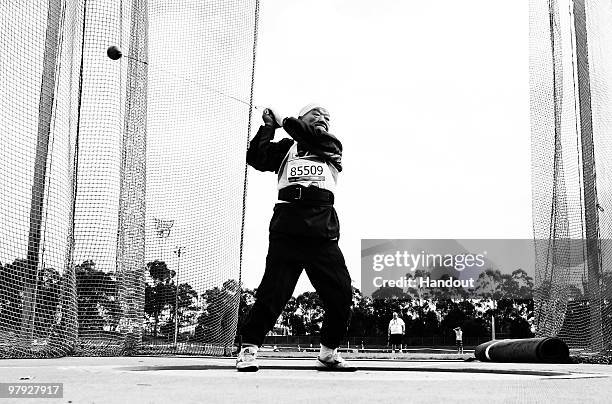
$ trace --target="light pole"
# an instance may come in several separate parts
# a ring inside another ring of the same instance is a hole
[[[165,254],[167,239],[169,236],[175,220],[165,220],[154,218],[156,234],[157,234],[160,246],[161,254],[161,260],[165,262]]]
[[[491,321],[491,339],[494,340],[496,339],[495,330],[495,316],[496,306],[496,302],[495,298],[493,298],[492,302],[493,310],[492,308]]]
[[[181,257],[183,250],[184,252],[184,247],[178,247],[174,252],[178,258],[176,278],[176,282],[175,303],[175,325],[174,342],[175,348],[177,344],[178,332],[178,305],[179,283],[179,274]]]

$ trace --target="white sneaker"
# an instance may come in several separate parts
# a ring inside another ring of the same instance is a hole
[[[322,358],[318,356],[317,359],[316,369],[322,371],[339,371],[352,372],[358,369],[342,358],[338,352],[336,352],[328,357]]]
[[[236,367],[237,371],[244,372],[255,372],[259,370],[259,367],[256,361],[257,348],[248,346],[241,349],[236,361]]]

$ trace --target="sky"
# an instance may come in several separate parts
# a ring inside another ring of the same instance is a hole
[[[361,240],[399,238],[532,238],[529,108],[528,2],[505,2],[485,0],[419,2],[394,0],[369,1],[353,0],[261,0],[253,103],[292,115],[312,101],[325,105],[331,114],[331,132],[344,143],[343,167],[336,192],[336,206],[341,222],[341,245],[354,285],[360,287]],[[154,150],[181,156],[174,167],[154,162],[150,166],[182,175],[177,183],[185,187],[198,187],[196,168],[201,161],[197,147],[207,147],[207,138],[200,135],[220,128],[216,119],[211,129],[197,119],[200,110],[219,112],[233,101],[216,104],[222,97],[211,98],[214,105],[204,105],[189,92],[191,110],[172,97],[183,88],[166,91],[158,81],[157,92],[151,90],[149,131],[151,136],[148,152],[155,157]],[[276,199],[276,175],[249,169],[242,280],[247,288],[257,287],[264,271],[269,222]],[[214,21],[199,21],[212,31],[196,46],[176,34],[170,46],[152,36],[150,75],[172,72],[175,65],[190,71],[183,61],[201,53],[212,55],[205,67],[221,73],[226,50],[213,48],[217,24],[225,23],[234,28],[242,20]],[[97,201],[112,208],[99,208],[98,222],[83,240],[90,250],[109,258],[93,257],[100,266],[110,270],[114,265],[116,213],[113,196],[101,196]],[[101,70],[111,82],[126,65],[106,59],[105,46],[118,41],[118,18],[116,6],[98,3],[113,10],[100,9],[102,29],[92,51],[96,55],[88,67]],[[109,164],[116,170],[118,144],[121,125],[118,87],[96,82],[100,92],[109,96],[104,108],[94,108],[92,120],[113,126],[104,140]],[[210,201],[179,191],[165,192],[165,199],[184,194],[184,204],[212,220],[230,205],[232,212],[241,212],[240,200],[219,192],[219,188],[233,194],[236,189],[220,181],[213,183]],[[0,62],[12,75],[0,75],[0,88],[39,89],[39,56],[25,52],[18,61],[27,65],[31,74],[21,75],[14,58],[0,58]],[[22,209],[7,211],[6,223],[27,223],[31,187],[23,187],[11,176],[0,178],[3,189],[13,185],[12,194]],[[0,107],[9,116],[38,111],[37,90],[27,99],[0,101]],[[190,245],[183,266],[194,274],[205,272],[205,279],[196,281],[204,288],[219,280],[201,268],[197,257],[208,256]],[[3,170],[26,173],[10,161],[14,153],[22,153],[21,138],[8,132]],[[19,42],[42,44],[45,24],[34,24],[38,31],[23,30],[18,23],[9,26]],[[192,128],[184,128],[154,112],[169,105],[199,122]],[[173,29],[182,22],[161,18],[167,9],[154,11],[156,32]],[[40,19],[46,21],[46,9],[41,6],[20,10],[18,14]],[[27,229],[2,226],[2,240],[14,233],[23,235],[18,245],[27,243]],[[232,80],[218,80],[232,86],[248,89],[249,75]],[[175,145],[188,145],[188,151],[168,151],[168,144],[161,141],[161,132]],[[68,180],[61,177],[53,194],[67,196]],[[69,120],[71,104],[62,98],[60,118]],[[16,244],[0,260],[9,261],[24,250]],[[61,216],[71,205],[62,198],[53,214]],[[174,236],[193,219],[181,216],[174,229]],[[304,275],[294,293],[313,289]],[[235,269],[237,265],[222,254],[219,263]],[[102,225],[107,227],[110,242],[100,242]],[[255,111],[253,136],[261,120],[261,109]],[[34,133],[33,127],[13,127],[19,134]],[[108,180],[108,175],[94,159],[95,172]],[[0,48],[10,49],[9,37],[0,36]],[[235,158],[236,171],[242,173],[243,158]],[[147,214],[156,218],[155,205],[149,202]],[[178,131],[188,140],[176,142],[173,133]],[[59,248],[53,262],[61,263],[64,257]],[[60,86],[67,88],[71,76],[64,75]],[[55,144],[55,153],[68,148],[68,144]],[[206,245],[196,237],[186,237],[190,243]],[[153,195],[154,187],[150,174],[147,191]],[[188,228],[208,229],[207,221]],[[102,145],[84,148],[100,154]],[[242,139],[235,139],[235,150],[242,150]],[[167,57],[168,48],[183,58]],[[197,162],[187,170],[179,164]],[[70,171],[60,167],[51,171],[61,173]],[[171,240],[169,254],[179,241]],[[66,240],[56,228],[57,239]],[[231,240],[238,250],[237,235]],[[22,164],[34,161],[31,154]],[[238,234],[239,221],[232,224]],[[37,119],[23,120],[35,125]],[[246,110],[242,102],[235,105]],[[213,246],[223,249],[218,241]]]
[[[528,3],[473,0],[462,2],[443,0],[426,2],[386,0],[376,2],[356,0],[323,0],[301,1],[262,0],[261,4],[254,95],[256,105],[272,107],[289,116],[295,116],[301,107],[314,100],[327,106],[331,116],[331,132],[344,143],[343,171],[340,175],[336,195],[336,205],[341,225],[340,245],[355,286],[360,287],[360,239],[386,238],[532,238],[530,156],[528,40]],[[243,284],[250,289],[257,286],[263,274],[267,249],[268,226],[276,196],[276,176],[249,168],[243,271]],[[294,294],[313,289],[304,273]],[[255,116],[256,127],[262,122],[260,116]]]

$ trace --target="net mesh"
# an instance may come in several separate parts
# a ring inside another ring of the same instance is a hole
[[[246,173],[244,158],[250,127],[258,1],[126,0],[116,2],[51,0],[38,2],[1,2],[0,7],[0,87],[3,93],[16,95],[0,99],[1,141],[0,212],[0,355],[4,357],[56,356],[69,354],[108,355],[143,353],[226,353],[234,339],[239,298],[241,240]],[[119,46],[124,56],[112,61],[105,52],[110,45]]]
[[[530,67],[532,150],[533,224],[536,241],[536,275],[535,312],[538,335],[557,336],[565,340],[570,347],[593,351],[609,350],[612,339],[612,243],[612,180],[611,175],[612,149],[610,109],[612,105],[612,55],[604,50],[612,45],[612,1],[552,0],[546,2],[530,1]]]

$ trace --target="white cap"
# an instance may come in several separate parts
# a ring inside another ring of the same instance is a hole
[[[300,111],[298,117],[301,117],[305,115],[312,110],[316,108],[322,108],[326,110],[328,110],[320,104],[318,103],[309,103],[309,104],[303,107]]]

